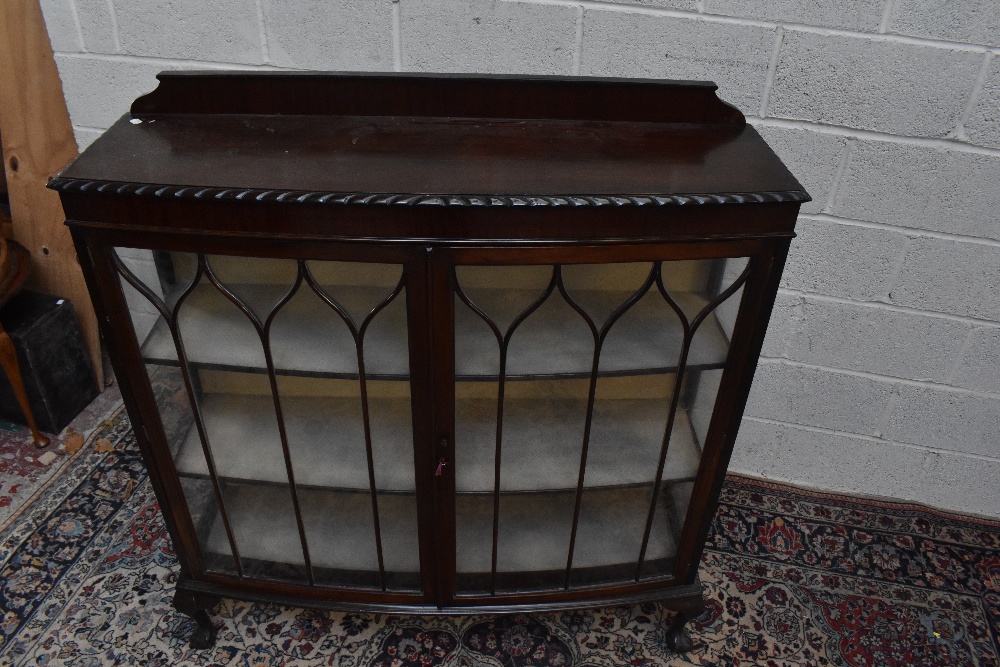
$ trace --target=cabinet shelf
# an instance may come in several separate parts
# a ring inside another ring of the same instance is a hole
[[[281,404],[296,483],[303,486],[368,490],[368,471],[360,403],[357,398],[282,397]],[[270,397],[233,394],[205,394],[199,402],[218,476],[229,479],[287,484],[287,476],[273,403]],[[408,399],[370,399],[373,458],[380,490],[412,492],[414,488],[412,443],[413,433]],[[197,429],[191,427],[175,459],[179,474],[197,477],[207,477],[208,470]]]
[[[579,401],[527,399],[508,399],[505,403],[505,434],[502,452],[501,483],[505,493],[576,489],[584,417]],[[368,472],[360,404],[357,398],[282,397],[282,409],[297,486],[368,491]],[[286,484],[287,476],[271,398],[231,394],[205,394],[200,404],[218,476],[228,479]],[[649,484],[661,446],[666,407],[663,400],[611,399],[596,401],[588,458],[587,487],[617,487]],[[414,491],[412,436],[409,399],[399,398],[370,399],[371,430],[377,486],[382,493],[410,493]],[[493,493],[495,401],[481,399],[457,400],[456,488],[462,494]],[[697,472],[700,450],[685,412],[678,410],[662,479],[676,481],[693,479]],[[208,470],[197,429],[190,428],[174,460],[179,474],[191,477],[208,477]]]
[[[575,495],[571,491],[539,497],[513,496],[501,499],[497,573],[547,573],[562,577],[566,567]],[[370,498],[356,493],[299,490],[299,500],[313,568],[343,571],[378,571],[378,562]],[[651,488],[647,486],[636,489],[585,490],[574,551],[574,569],[587,570],[619,566],[636,566]],[[223,486],[223,495],[241,559],[303,566],[304,558],[287,488],[254,484],[232,483]],[[493,503],[491,497],[463,496],[456,501],[457,569],[460,576],[475,577],[491,571],[491,559]],[[379,494],[379,515],[386,572],[414,573],[419,571],[415,498]],[[679,536],[677,529],[686,510],[686,495],[666,485],[661,492],[646,554],[649,563],[668,561],[675,556]],[[218,513],[206,528],[205,549],[211,555],[227,557],[231,552],[224,526]]]
[[[363,494],[299,489],[298,496],[313,567],[340,570],[378,571],[378,564],[371,499]],[[228,483],[223,486],[223,499],[241,558],[272,563],[305,564],[288,487],[242,483]],[[382,543],[385,570],[397,572],[419,572],[416,503],[412,496],[380,495],[378,499]],[[204,543],[207,551],[223,556],[231,553],[227,536],[220,514],[216,512]]]
[[[506,375],[508,379],[556,377],[591,377],[594,349],[593,335],[580,314],[575,312],[557,295],[553,295],[521,324],[511,338]],[[683,330],[679,320],[659,294],[651,290],[613,324],[604,343],[598,371],[600,377],[675,372],[683,340]],[[455,358],[457,379],[495,379],[499,373],[499,348],[495,337],[486,323],[463,303],[455,302]],[[501,330],[540,294],[541,290],[479,288],[466,290],[467,295],[492,318],[501,320]],[[719,368],[724,367],[729,347],[729,339],[713,313],[700,327],[692,342],[687,361],[688,367]],[[632,296],[633,291],[610,290],[579,290],[569,292],[600,328],[610,314]],[[678,290],[670,294],[690,319],[709,303],[702,295]]]
[[[353,379],[358,377],[357,348],[345,324],[314,295],[304,293],[288,302],[275,318],[270,335],[276,374],[283,375]],[[194,366],[215,370],[266,373],[262,343],[244,314],[211,285],[198,285],[182,306],[180,324],[188,361]],[[512,339],[505,377],[509,380],[590,377],[593,354],[593,338],[578,314],[562,320],[560,310],[541,308],[528,318]],[[649,294],[638,302],[611,330],[602,353],[599,376],[638,375],[675,372],[682,341],[682,327],[657,294]],[[369,379],[406,380],[409,376],[405,305],[403,292],[373,319],[364,339],[366,375]],[[456,378],[461,381],[495,381],[499,374],[499,347],[488,326],[463,304],[456,304]],[[687,367],[701,369],[723,368],[730,341],[713,314],[701,325],[692,343]],[[146,363],[178,366],[178,357],[168,325],[161,316],[153,326],[141,349]],[[376,288],[342,286],[331,289],[340,303],[359,320],[388,293]],[[264,320],[288,288],[274,285],[236,285],[231,288]],[[629,298],[631,292],[586,290],[574,294],[590,311],[607,313]],[[478,302],[503,304],[529,303],[538,291],[518,289],[479,289],[469,291]],[[707,302],[702,296],[688,292],[672,294],[685,313],[697,313]]]
[[[337,314],[306,287],[300,287],[299,293],[281,308],[271,327],[271,347],[276,374],[313,377],[358,378],[357,348],[348,328]],[[180,307],[179,324],[188,362],[196,367],[233,371],[266,373],[262,341],[245,315],[213,286],[202,284],[195,288]],[[409,375],[404,291],[376,316],[366,334],[366,376],[406,379]],[[265,284],[240,284],[229,286],[263,322],[288,290],[288,286]],[[178,355],[167,323],[161,316],[150,331],[142,347],[143,358],[148,363],[178,366]],[[338,301],[356,320],[363,320],[369,310],[389,295],[392,289],[338,285],[335,295]]]
[[[498,539],[497,573],[550,572],[559,580],[566,569],[575,499],[575,491],[542,496],[521,495],[501,497]],[[582,570],[623,565],[634,567],[639,555],[644,527],[651,498],[651,485],[626,489],[589,489],[584,491],[574,550],[573,568]],[[461,496],[456,500],[457,573],[467,576],[491,571],[493,504],[492,498],[480,496]],[[675,555],[680,534],[674,528],[682,524],[671,517],[686,511],[686,499],[673,492],[671,485],[664,485],[659,498],[645,558],[650,562],[671,560]]]
[[[576,489],[585,419],[585,402],[560,399],[507,399],[505,403],[504,433],[501,452],[501,488],[506,492],[529,492],[543,490]],[[652,481],[661,447],[667,408],[666,401],[657,399],[608,399],[596,401],[588,451],[586,483],[587,487],[618,487],[645,484]],[[494,482],[496,401],[483,399],[456,401],[456,492],[461,493],[492,493]],[[700,452],[686,413],[679,409],[674,423],[663,480],[691,479],[697,474]]]

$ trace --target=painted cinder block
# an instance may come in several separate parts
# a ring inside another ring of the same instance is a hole
[[[719,96],[748,114],[755,114],[759,110],[775,33],[767,28],[710,22],[702,20],[587,9],[584,14],[584,25],[580,72],[585,75],[670,79],[712,80],[719,84]]]
[[[392,3],[388,0],[353,0],[346,2],[330,2],[323,0],[263,0],[262,5],[265,17],[268,53],[272,64],[285,67],[327,70],[386,71],[393,69]]]
[[[996,458],[1000,458],[1000,398],[922,386],[900,386],[898,397],[889,416],[884,435],[887,439],[946,450]]]
[[[974,330],[971,335],[957,367],[952,383],[959,387],[996,394],[1000,394],[1000,327],[982,327]]]
[[[114,21],[111,15],[110,3],[105,0],[42,0],[40,4],[53,50],[57,52],[117,53],[114,35]],[[75,1],[76,15],[74,18],[73,5]]]
[[[84,150],[103,133],[103,131],[86,128],[76,127],[74,125],[73,130],[74,136],[76,140],[78,149],[81,153]]]
[[[913,239],[907,250],[897,279],[888,296],[888,300],[892,303],[919,309],[984,319],[993,322],[1000,322],[1000,247],[980,243],[952,241],[921,237]]]
[[[847,434],[808,430],[791,424],[763,422],[750,418],[742,421],[729,470],[760,477],[781,479],[792,483],[819,488],[829,488],[831,483],[848,492],[874,494],[885,487],[889,477],[901,466],[897,463],[887,470],[880,466],[880,460],[886,458],[879,445],[868,438],[860,438]]]
[[[800,316],[802,298],[798,296],[780,293],[776,297],[764,342],[761,354],[765,357],[781,357],[785,355],[785,349],[789,333],[794,328],[796,318]]]
[[[117,46],[114,33],[115,20],[112,14],[112,3],[105,0],[70,0],[75,1],[86,51],[93,53],[117,53]]]
[[[627,5],[638,7],[667,8],[696,12],[698,4],[696,0],[605,0],[608,2],[616,4]]]
[[[995,0],[899,0],[889,25],[889,31],[900,34],[991,46],[1000,46],[1000,17]]]
[[[964,125],[964,129],[969,142],[983,146],[1000,148],[1000,57],[994,56],[991,61],[987,77]]]
[[[877,141],[859,141],[853,149],[831,212],[841,217],[970,236],[1000,240],[1000,225],[995,212],[1000,208],[1000,157],[900,143]]]
[[[801,129],[769,126],[758,123],[754,126],[812,197],[812,201],[802,204],[801,213],[815,213],[821,211],[827,203],[830,189],[835,179],[847,142],[847,137]]]
[[[572,74],[578,10],[572,7],[511,2],[495,2],[482,0],[454,3],[443,0],[404,0],[400,5],[402,65],[404,70],[463,72],[550,74]]]
[[[225,0],[221,2],[205,2],[201,0],[173,0],[168,4],[153,6],[146,0],[115,0],[115,4],[122,52],[130,55],[199,60],[213,62],[263,64],[263,46],[260,34],[260,26],[255,0]]]
[[[884,4],[883,0],[841,0],[835,3],[813,2],[802,2],[798,0],[771,0],[764,2],[757,0],[706,0],[706,12],[736,17],[785,23],[807,24],[813,26],[838,28],[871,32],[876,32],[880,24]]]
[[[945,381],[957,361],[960,349],[971,327],[965,323],[945,318],[900,312],[876,305],[856,305],[804,298],[801,313],[788,336],[786,357],[801,362],[914,380]]]
[[[979,458],[956,453],[936,451],[845,434],[807,430],[799,426],[743,419],[730,466],[732,471],[820,489],[835,489],[842,492],[912,501],[951,511],[1000,517],[1000,494],[996,494],[996,480],[1000,478],[1000,460]]]
[[[758,367],[746,410],[748,416],[869,435],[873,434],[893,389],[892,383],[859,376],[799,366],[776,360],[762,360]]]
[[[782,288],[865,301],[880,300],[888,290],[895,265],[907,243],[907,237],[902,233],[823,220],[819,221],[800,218],[796,227],[797,237],[793,241],[782,279]]]
[[[135,98],[157,87],[156,74],[162,70],[179,69],[154,62],[145,63],[94,58],[83,56],[57,56],[56,60],[71,120],[74,125],[95,128],[106,129],[127,111]]]
[[[788,31],[784,36],[766,115],[911,136],[942,137],[953,131],[972,92],[982,59],[981,54],[857,37]]]
[[[71,5],[71,0],[41,0],[40,5],[43,15],[51,46],[54,51],[71,52],[80,52],[83,48]]]

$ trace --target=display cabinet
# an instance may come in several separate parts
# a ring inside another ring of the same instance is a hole
[[[316,607],[420,613],[494,613],[658,601],[679,613],[668,634],[675,650],[690,646],[682,626],[704,608],[696,570],[751,382],[799,205],[808,196],[738,111],[719,101],[712,83],[571,78],[351,74],[163,73],[158,86],[49,184],[60,193],[133,425],[181,566],[174,604],[199,622],[191,645],[210,646],[215,634],[208,611],[221,596]]]

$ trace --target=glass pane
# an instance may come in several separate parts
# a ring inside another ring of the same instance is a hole
[[[116,264],[147,367],[174,460],[209,569],[248,576],[283,579],[302,584],[409,591],[420,589],[406,315],[402,267],[118,249]]]
[[[180,482],[200,544],[206,544],[215,527],[223,525],[216,494],[210,480],[206,479],[182,476]],[[218,551],[204,551],[206,570],[232,574],[237,572],[234,558],[228,544]]]
[[[698,426],[712,414],[717,387],[697,380],[722,373],[739,304],[746,258],[552,266],[458,267],[455,272],[456,344],[456,469],[457,593],[468,595],[633,581],[647,576],[671,576],[705,436]]]
[[[368,376],[406,378],[409,374],[409,356],[407,332],[406,291],[402,283],[402,267],[393,265],[337,262],[308,261],[306,266],[311,292],[326,299],[325,311],[337,313],[334,303],[340,310],[339,318],[343,321],[347,318],[352,321],[362,344],[365,371]],[[357,348],[352,344],[346,348],[354,354],[356,363]],[[329,349],[342,349],[339,345],[330,344]]]
[[[684,450],[673,446],[675,442],[686,442],[699,459],[705,443],[723,372],[723,364],[698,364],[695,350],[716,338],[722,341],[728,354],[729,343],[734,330],[743,292],[743,285],[747,276],[748,257],[703,262],[707,267],[707,280],[703,288],[698,290],[705,302],[700,311],[688,316],[694,329],[690,346],[691,351],[677,397],[677,408],[672,426],[670,447],[666,451],[665,470],[669,470],[677,460],[688,457]],[[650,530],[639,573],[640,578],[669,576],[673,569],[673,557],[663,558],[656,550],[657,529],[669,527],[669,534],[678,539],[683,528],[694,485],[694,476],[670,476],[665,474],[655,503],[651,500],[646,512]]]

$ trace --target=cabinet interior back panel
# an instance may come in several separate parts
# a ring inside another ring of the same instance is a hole
[[[378,562],[371,499],[367,493],[340,493],[325,491],[299,490],[299,498],[311,560],[314,566],[335,569],[378,571]],[[294,516],[284,508],[291,508],[289,488],[242,484],[226,484],[223,491],[227,512],[241,557],[262,561],[297,564],[305,563]],[[379,515],[385,568],[390,572],[419,572],[416,503],[413,496],[379,496]],[[222,521],[218,518],[212,526],[205,544],[209,552],[229,555],[230,548]]]
[[[357,348],[346,326],[317,299],[290,300],[275,319],[271,336],[271,347],[277,372],[347,376],[358,374]],[[212,286],[198,286],[182,305],[178,323],[190,363],[218,368],[264,370],[263,343],[245,315]],[[542,308],[524,322],[523,330],[512,337],[507,374],[512,377],[590,373],[593,354],[593,338],[581,319],[565,319],[564,308]],[[634,306],[612,329],[601,358],[600,371],[623,373],[676,368],[682,340],[681,324],[654,295],[649,295]],[[405,306],[401,295],[376,316],[364,340],[366,371],[370,376],[406,378],[409,373]],[[463,306],[456,310],[456,373],[461,377],[495,377],[499,370],[499,346],[484,322]],[[694,337],[688,360],[689,366],[722,367],[728,354],[728,338],[714,317],[708,317]],[[166,322],[160,317],[142,346],[145,361],[156,363],[177,363],[177,351]],[[249,303],[276,304],[288,288],[270,285],[238,286]],[[609,310],[626,300],[631,293],[592,290],[581,298]],[[521,290],[489,290],[492,302],[529,302],[534,294]],[[694,293],[676,293],[675,298],[686,312],[697,313],[707,301]],[[371,301],[370,289],[355,287],[344,291],[364,302]]]

